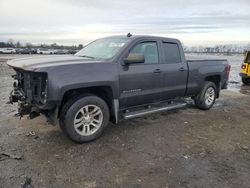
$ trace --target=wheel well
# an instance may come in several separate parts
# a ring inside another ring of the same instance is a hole
[[[209,81],[214,83],[216,85],[217,89],[218,93],[217,91],[217,99],[219,97],[220,87],[220,79],[221,79],[219,75],[215,75],[213,76],[209,76],[205,78],[205,81]]]
[[[65,104],[72,98],[85,93],[92,94],[97,96],[103,99],[107,104],[109,108],[110,112],[111,118],[114,116],[113,109],[113,97],[112,88],[109,86],[102,86],[98,87],[93,87],[81,88],[70,90],[66,92],[65,93],[62,100],[61,104],[59,108],[58,117],[60,116],[61,110],[64,104]]]

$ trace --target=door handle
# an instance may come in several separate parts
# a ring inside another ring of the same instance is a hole
[[[182,67],[178,70],[181,71],[185,71],[184,67]]]
[[[161,70],[160,69],[156,69],[155,68],[154,73],[161,73]]]

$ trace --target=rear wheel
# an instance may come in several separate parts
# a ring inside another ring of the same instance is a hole
[[[194,100],[197,107],[201,109],[206,110],[210,109],[213,105],[215,101],[217,94],[217,89],[216,85],[212,82],[205,82],[205,84],[199,95],[196,96]]]
[[[250,78],[249,77],[247,78],[243,78],[242,76],[242,80],[243,84],[248,85],[250,84]]]
[[[109,122],[109,108],[104,100],[96,96],[92,95],[86,96],[80,96],[73,99],[64,105],[62,110],[62,114],[60,120],[60,126],[65,134],[72,140],[78,143],[88,142],[97,139],[102,134],[105,128]]]

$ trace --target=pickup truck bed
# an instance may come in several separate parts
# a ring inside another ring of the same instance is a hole
[[[203,60],[187,60],[187,62],[189,69],[189,74],[187,90],[187,95],[190,95],[197,94],[200,90],[202,86],[202,83],[206,78],[207,77],[215,75],[213,78],[221,81],[221,89],[226,89],[227,85],[229,70],[227,72],[225,69],[228,65],[228,63],[226,59],[214,59],[208,60],[210,59],[205,59]]]

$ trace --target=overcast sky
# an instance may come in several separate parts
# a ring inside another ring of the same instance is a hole
[[[125,0],[121,1],[115,0],[20,0],[0,0],[0,41],[6,41],[10,39],[18,40],[22,42],[43,43],[41,42],[50,43],[55,42],[61,44],[77,44],[81,43],[85,44],[96,38],[112,35],[124,35],[129,32],[133,34],[146,34],[173,37],[178,38],[187,45],[194,45],[226,43],[250,43],[250,0],[156,0],[152,1],[146,0]]]

